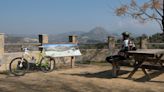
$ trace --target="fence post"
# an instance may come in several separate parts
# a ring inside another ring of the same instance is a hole
[[[77,42],[77,36],[75,35],[71,35],[73,36],[69,36],[69,42],[74,43],[72,44],[77,44],[78,40]],[[71,59],[71,67],[72,69],[75,65],[75,56],[72,56]]]
[[[114,53],[115,49],[115,38],[111,36],[108,36],[108,43],[107,41],[108,45],[108,48],[110,52],[110,56],[111,55]]]
[[[115,49],[115,38],[111,36],[108,36],[108,49],[113,50],[111,49]]]
[[[42,44],[47,44],[48,42],[48,35],[46,34],[39,34],[39,44],[40,42],[42,46]]]
[[[140,37],[140,49],[147,49],[148,48],[147,43],[148,45],[148,38],[146,37]]]
[[[5,46],[4,41],[4,33],[0,33],[0,65],[2,63],[4,55],[4,44]]]

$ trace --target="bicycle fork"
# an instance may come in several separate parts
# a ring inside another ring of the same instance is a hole
[[[21,61],[18,61],[18,65],[17,66],[18,68],[22,68],[23,66],[23,58],[22,56]]]
[[[18,67],[21,68],[23,67],[24,58],[25,54],[23,54],[20,62],[18,62]]]

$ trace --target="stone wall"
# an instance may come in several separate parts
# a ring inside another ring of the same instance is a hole
[[[111,55],[111,52],[107,49],[83,49],[81,50],[82,56],[78,56],[75,58],[75,62],[77,63],[81,63],[94,62],[100,62],[105,61],[105,58],[110,55]],[[9,65],[10,61],[16,57],[21,57],[23,53],[21,52],[14,52],[12,53],[5,53],[4,55],[4,59],[2,63],[3,63],[1,67],[0,66],[0,70],[7,70],[9,69]],[[65,57],[63,58],[55,58],[55,59],[57,66],[57,67],[59,66],[66,65],[68,65],[66,66],[71,65],[71,57]],[[31,52],[31,53],[37,60],[38,56],[39,51],[35,51]],[[113,52],[115,53],[118,51],[116,50]]]
[[[0,68],[0,70],[8,70],[9,68],[9,64],[11,60],[17,57],[21,57],[23,53],[21,52],[15,52],[11,53],[5,53],[3,59],[2,64]],[[32,55],[34,55],[38,52],[32,52]]]
[[[101,62],[105,61],[106,57],[113,54],[116,54],[118,50],[110,51],[108,50],[110,49],[84,49],[80,50],[82,54],[82,56],[78,57],[76,57],[76,62],[84,63],[89,62]]]
[[[9,69],[9,64],[11,61],[13,59],[17,57],[21,57],[23,53],[24,52],[15,52],[13,53],[5,53],[4,56],[1,67],[0,66],[0,71],[10,70]],[[71,60],[71,57],[66,57],[62,58],[54,58],[56,63],[56,66],[59,67],[63,65],[72,65],[70,64]],[[35,57],[37,60],[39,56],[39,51],[34,51],[30,53],[32,54],[31,55]],[[30,61],[30,59],[26,59],[29,61]]]
[[[0,65],[3,60],[4,50],[4,34],[2,33],[0,33]]]

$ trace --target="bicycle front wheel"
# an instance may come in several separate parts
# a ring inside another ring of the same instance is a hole
[[[16,58],[15,58],[10,62],[9,67],[10,73],[14,74],[16,76],[22,76],[26,73],[29,68],[29,64],[27,60],[26,59],[22,59],[22,57],[18,57]]]
[[[55,68],[55,60],[51,57],[43,57],[40,63],[41,70],[44,72],[50,72],[54,70]]]

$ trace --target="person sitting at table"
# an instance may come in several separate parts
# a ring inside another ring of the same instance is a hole
[[[119,61],[124,60],[126,60],[128,58],[127,51],[134,50],[136,50],[135,44],[130,40],[130,34],[127,32],[123,32],[122,35],[123,42],[121,50],[119,51],[117,55],[113,55],[113,56],[106,57],[106,61],[110,63],[111,63],[113,68],[112,69],[112,75],[113,77],[117,77],[117,75],[120,69],[119,62]]]

